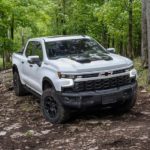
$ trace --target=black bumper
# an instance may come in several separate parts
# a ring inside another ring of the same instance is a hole
[[[58,93],[59,98],[61,101],[64,107],[71,108],[80,109],[90,107],[98,106],[100,105],[105,106],[110,105],[121,102],[125,102],[125,100],[134,98],[135,94],[136,96],[137,86],[137,82],[135,82],[135,83],[117,88],[116,88],[105,90],[85,92],[73,93]]]

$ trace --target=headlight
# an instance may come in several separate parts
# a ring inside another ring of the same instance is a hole
[[[74,79],[78,76],[75,75],[63,74],[60,72],[57,73],[59,78]]]
[[[125,71],[130,73],[130,78],[136,77],[137,79],[137,72],[133,65],[132,66],[126,69]]]
[[[132,70],[133,68],[134,70],[134,66],[133,65],[130,67],[125,69],[125,72],[128,72]]]
[[[130,69],[130,77],[137,77],[137,73],[136,69],[132,69],[131,71]]]
[[[132,66],[126,69],[125,68],[125,72],[129,72],[130,74],[131,79],[133,77],[137,77],[137,72],[133,65]]]

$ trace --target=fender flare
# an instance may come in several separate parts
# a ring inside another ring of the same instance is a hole
[[[15,70],[18,74],[19,73],[17,65],[13,64],[12,69],[14,75]]]
[[[42,89],[44,92],[44,83],[47,82],[50,86],[50,87],[55,89],[55,87],[52,81],[52,80],[47,77],[44,77],[42,81]]]

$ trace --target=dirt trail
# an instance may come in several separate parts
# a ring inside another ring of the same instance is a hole
[[[46,121],[43,117],[40,111],[39,105],[36,100],[37,100],[34,96],[16,97],[14,93],[10,87],[11,83],[9,80],[9,83],[3,82],[0,83],[0,150],[11,150],[18,149],[22,150],[26,149],[37,150],[64,149],[68,149],[72,150],[77,149],[102,150],[121,150],[150,150],[150,94],[144,91],[139,90],[138,99],[137,103],[133,110],[130,112],[121,116],[113,116],[109,111],[89,112],[86,114],[78,114],[75,118],[75,115],[70,122],[66,124],[62,125],[53,125]],[[1,79],[3,75],[0,73]]]

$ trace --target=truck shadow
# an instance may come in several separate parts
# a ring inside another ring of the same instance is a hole
[[[100,110],[89,110],[77,112],[75,112],[71,115],[71,119],[66,123],[72,124],[82,122],[90,121],[94,120],[99,122],[100,121],[105,120],[118,121],[133,122],[131,121],[137,122],[135,121],[139,122],[147,120],[147,121],[149,120],[150,122],[150,116],[142,113],[142,112],[136,110],[132,110],[126,113],[120,113],[116,114],[112,109],[102,109]]]
[[[115,121],[132,122],[146,121],[150,121],[150,116],[149,114],[145,114],[141,111],[139,110],[137,106],[135,106],[132,110],[128,112],[123,114],[121,113],[116,113],[110,108],[103,108],[91,109],[87,109],[83,111],[75,111],[71,113],[70,121],[69,119],[65,124],[69,124],[67,125],[74,124],[78,124],[90,121],[94,121],[92,120],[99,122],[106,120]],[[33,112],[34,110],[39,113],[34,115],[33,117],[31,114],[32,120],[37,120],[33,118],[43,119],[43,116],[40,111],[40,100],[34,96],[32,95],[28,95],[21,99],[17,99],[16,107],[21,106],[22,106],[24,110],[26,105],[27,111],[29,110],[30,113],[30,107]],[[35,115],[39,115],[40,113],[40,117]],[[24,105],[25,103],[25,107]]]

